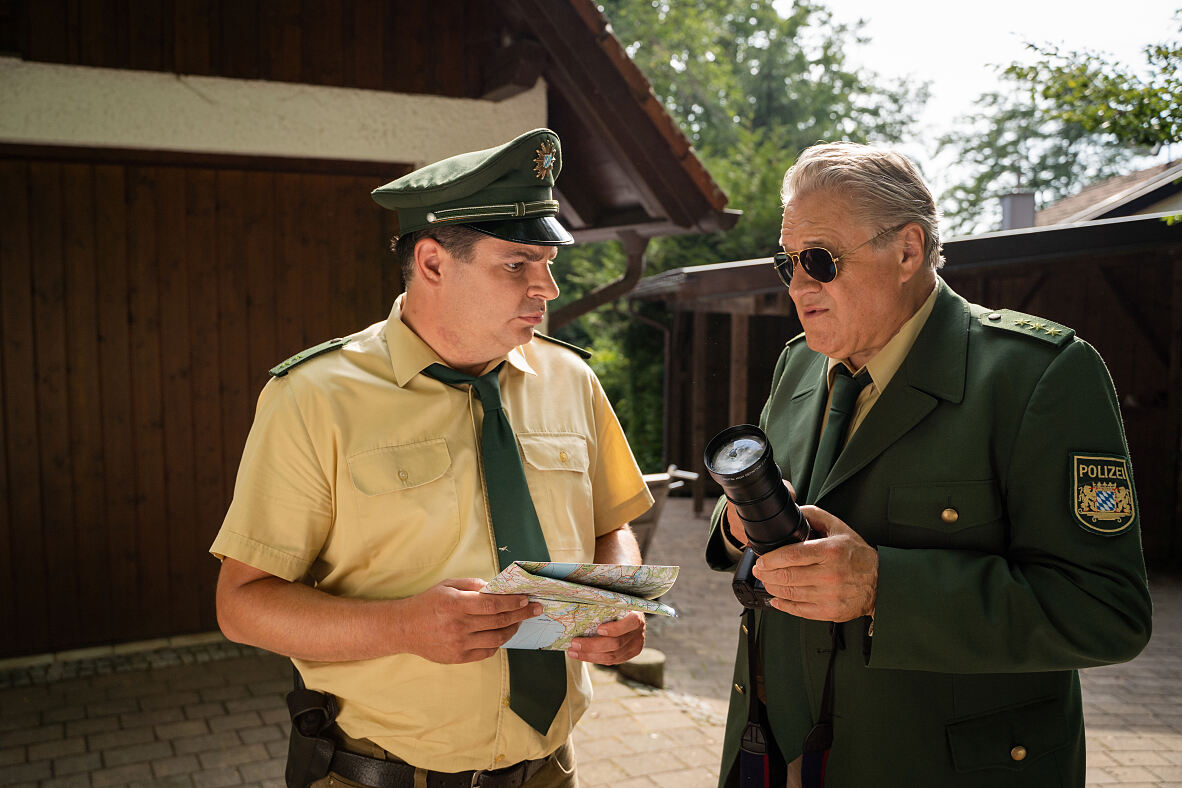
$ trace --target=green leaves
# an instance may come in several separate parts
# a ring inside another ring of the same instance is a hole
[[[835,23],[827,7],[807,0],[797,0],[780,15],[770,0],[601,0],[600,4],[623,46],[649,79],[655,94],[689,137],[698,156],[742,215],[736,228],[726,233],[653,239],[647,250],[647,274],[678,267],[768,256],[777,248],[781,221],[780,186],[783,175],[802,149],[821,140],[896,141],[909,137],[927,95],[926,85],[880,84],[875,74],[854,72],[844,57],[858,42],[858,28]],[[560,332],[564,339],[596,349],[591,362],[615,406],[640,463],[648,472],[661,470],[663,333],[626,312],[620,302],[591,312]],[[555,270],[562,291],[559,306],[624,273],[624,257],[616,243],[602,243],[561,251]],[[650,320],[668,321],[668,316],[656,305],[637,305]]]
[[[1182,44],[1175,42],[1145,46],[1145,67],[1138,72],[1089,51],[1063,52],[1054,47],[1027,45],[1042,58],[1032,65],[1012,64],[1005,72],[1015,79],[1030,86],[1037,96],[1049,103],[1051,116],[1068,123],[1075,123],[1088,132],[1112,135],[1118,142],[1133,146],[1150,148],[1155,145],[1182,142]]]
[[[1177,41],[1145,47],[1146,65],[1137,69],[1087,51],[1063,51],[1053,46],[1027,44],[1039,59],[1032,64],[1013,63],[1002,72],[1010,88],[981,96],[976,103],[980,114],[962,120],[959,128],[941,138],[940,148],[954,150],[967,175],[942,196],[947,225],[955,234],[994,229],[999,197],[1016,189],[1035,191],[1038,208],[1076,192],[1090,183],[1124,172],[1136,156],[1155,151],[1162,144],[1182,142],[1182,46]]]

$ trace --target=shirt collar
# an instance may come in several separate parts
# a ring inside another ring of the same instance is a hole
[[[439,355],[402,320],[401,315],[406,294],[402,293],[395,299],[383,333],[390,357],[392,371],[397,385],[403,387],[426,367],[434,363],[445,363]],[[534,369],[530,364],[521,345],[510,350],[506,355],[491,360],[485,368],[486,372],[506,359],[511,366],[524,373],[537,375]]]
[[[882,392],[899,369],[932,311],[940,287],[936,286],[914,315],[906,321],[882,349],[871,358],[865,366],[877,391]],[[827,385],[831,388],[837,366],[845,363],[839,359],[829,358],[826,370]],[[850,370],[854,374],[860,370]]]

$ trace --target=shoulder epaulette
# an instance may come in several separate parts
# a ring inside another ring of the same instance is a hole
[[[349,342],[351,338],[334,338],[308,349],[302,351],[292,356],[269,370],[270,376],[281,377],[287,374],[293,368],[310,359],[330,351],[339,349]]]
[[[591,352],[587,350],[547,335],[535,331],[533,335],[538,338],[563,347],[574,352],[585,360],[589,360],[592,356]]]
[[[1070,340],[1075,334],[1074,330],[1050,320],[1006,309],[981,312],[978,316],[979,322],[983,325],[1037,338],[1058,346]]]

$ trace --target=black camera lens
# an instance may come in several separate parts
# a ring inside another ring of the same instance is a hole
[[[775,462],[771,445],[763,431],[755,425],[736,425],[723,430],[710,441],[705,450],[705,465],[712,478],[721,486],[735,513],[743,522],[751,549],[760,555],[785,545],[807,540],[810,534],[808,523],[783,483],[781,473]]]

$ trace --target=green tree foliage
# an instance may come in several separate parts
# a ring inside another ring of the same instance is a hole
[[[1038,208],[1073,193],[1092,182],[1126,171],[1134,158],[1165,144],[1182,142],[1182,41],[1146,46],[1144,68],[1136,69],[1089,51],[1062,51],[1054,46],[1026,45],[1039,59],[1033,64],[1014,63],[1003,71],[1011,90],[984,94],[976,103],[980,114],[961,119],[961,127],[940,139],[941,148],[951,148],[966,167],[966,177],[943,196],[949,226],[955,233],[988,229],[998,216],[998,197],[1015,189],[1034,190]]]
[[[883,84],[875,74],[854,72],[845,56],[859,41],[857,28],[836,23],[824,5],[800,0],[778,13],[770,0],[600,0],[615,34],[650,81],[655,93],[694,144],[696,153],[742,215],[737,227],[726,233],[654,239],[647,251],[647,274],[671,268],[766,256],[776,248],[781,218],[780,181],[800,150],[820,140],[897,141],[908,135],[927,95],[927,85]],[[660,470],[661,454],[663,336],[653,325],[624,312],[625,305],[618,302],[584,316],[560,332],[564,339],[594,348],[592,363],[614,404],[644,470]],[[563,251],[555,268],[563,293],[558,304],[568,303],[624,271],[625,258],[616,243],[601,243]],[[668,316],[655,308],[639,307],[642,317],[668,324]]]
[[[827,7],[804,0],[795,3],[781,16],[770,0],[602,0],[601,5],[619,39],[650,81],[654,91],[691,140],[699,157],[730,199],[730,205],[745,212],[737,227],[727,234],[660,239],[649,250],[649,270],[762,256],[775,247],[780,225],[779,185],[783,174],[800,150],[820,140],[900,140],[912,129],[910,121],[927,97],[927,85],[877,84],[877,75],[853,72],[845,56],[858,42],[857,29],[835,22]]]
[[[1105,135],[1087,131],[1080,123],[1062,119],[1046,101],[1017,89],[985,93],[974,102],[980,113],[960,119],[957,128],[940,138],[940,148],[954,150],[964,178],[944,192],[941,198],[947,234],[966,234],[998,228],[1001,196],[1014,191],[1033,191],[1038,209],[1072,193],[1087,184],[1122,172],[1139,151],[1114,144]]]
[[[1162,144],[1182,142],[1182,40],[1147,46],[1144,50],[1146,64],[1142,74],[1093,52],[1063,52],[1054,47],[1028,45],[1041,59],[1031,65],[1012,64],[1006,73],[1030,86],[1034,92],[1051,106],[1050,114],[1064,122],[1077,124],[1087,132],[1108,134],[1123,144],[1150,148]]]

